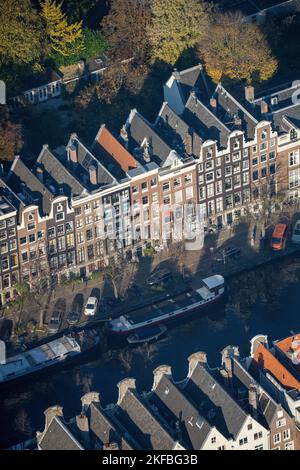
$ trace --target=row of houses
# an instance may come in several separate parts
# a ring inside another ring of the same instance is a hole
[[[130,258],[147,243],[161,247],[171,240],[185,236],[185,227],[197,229],[199,220],[204,228],[212,224],[220,226],[231,224],[245,214],[260,210],[262,201],[271,200],[272,195],[281,194],[288,199],[298,198],[300,183],[300,108],[297,82],[271,90],[262,96],[256,96],[253,87],[247,85],[244,99],[237,100],[220,84],[212,88],[200,64],[180,72],[175,70],[164,86],[164,101],[154,123],[150,123],[136,109],[132,109],[118,136],[114,135],[102,124],[90,146],[86,146],[75,133],[71,135],[67,144],[52,150],[45,144],[31,169],[19,156],[0,175],[0,297],[2,305],[15,296],[15,284],[25,281],[34,287],[49,270],[53,277],[74,275],[87,276],[99,269],[120,251]]]
[[[244,359],[240,358],[238,347],[228,346],[222,352],[222,364],[220,368],[212,368],[208,366],[206,354],[202,352],[192,354],[188,359],[189,365],[187,377],[180,381],[174,381],[170,367],[164,364],[153,371],[154,377],[152,390],[139,393],[136,388],[135,380],[129,377],[118,383],[118,403],[103,405],[99,393],[91,392],[82,396],[82,411],[78,416],[68,421],[63,417],[63,409],[58,406],[48,408],[45,412],[45,426],[43,431],[37,433],[37,447],[41,450],[81,450],[85,449],[106,450],[300,450],[299,409],[298,405],[299,393],[300,335],[293,335],[280,341],[276,341],[269,347],[266,336],[260,335],[251,339],[251,355]]]

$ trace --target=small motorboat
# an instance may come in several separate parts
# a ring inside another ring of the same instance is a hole
[[[127,338],[128,343],[133,344],[148,342],[154,340],[156,340],[161,336],[167,331],[167,327],[164,325],[160,325],[156,326],[145,328],[133,334]]]

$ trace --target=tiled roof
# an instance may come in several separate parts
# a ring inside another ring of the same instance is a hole
[[[183,391],[195,404],[200,413],[206,418],[211,425],[216,427],[222,434],[228,438],[236,438],[246,419],[247,415],[244,411],[238,404],[221,385],[217,380],[205,366],[197,364],[191,376],[184,387]]]
[[[291,389],[296,389],[300,392],[300,383],[287,369],[264,345],[260,344],[257,349],[254,355],[253,360],[251,364],[251,370],[263,369],[267,371],[274,376],[281,385],[288,390]]]
[[[90,429],[101,442],[103,445],[114,442],[118,444],[120,450],[131,450],[138,447],[133,444],[130,444],[128,438],[125,438],[122,432],[116,428],[109,416],[101,407],[94,403],[92,403],[90,407]]]
[[[25,190],[30,196],[30,202],[36,204],[40,206],[41,210],[44,214],[49,214],[51,207],[51,202],[54,198],[54,194],[44,185],[24,163],[21,159],[17,156],[12,164],[10,171],[7,178],[7,183],[24,203],[28,203],[22,193],[22,182],[24,185]]]
[[[161,166],[165,161],[172,150],[169,146],[160,136],[152,125],[141,115],[135,110],[132,110],[128,119],[126,126],[129,137],[129,149],[132,153],[137,148],[141,146],[145,140],[151,145],[152,151],[152,155],[151,159],[159,165]]]
[[[134,169],[138,167],[138,163],[136,160],[128,151],[111,133],[103,124],[100,129],[93,146],[93,150],[96,156],[97,156],[107,164],[111,166],[113,172],[113,167],[118,167],[126,174],[129,170]]]
[[[59,417],[54,417],[39,443],[39,447],[43,450],[83,450],[83,448],[80,443],[79,443]]]
[[[164,375],[153,392],[149,397],[149,402],[157,407],[160,413],[173,428],[182,434],[183,443],[186,443],[186,448],[191,449],[200,450],[210,431],[211,427],[207,421],[199,413],[197,409],[168,377]]]
[[[144,450],[150,449],[157,450],[172,450],[175,446],[176,443],[169,433],[162,425],[147,406],[145,402],[140,399],[135,391],[128,389],[114,414],[127,430],[135,439]]]

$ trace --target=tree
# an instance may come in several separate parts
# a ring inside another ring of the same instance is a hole
[[[27,412],[22,408],[18,411],[18,412],[14,420],[14,429],[22,434],[23,438],[27,438],[31,436],[33,431],[30,418]]]
[[[42,11],[41,15],[45,23],[47,36],[51,50],[58,53],[63,56],[69,56],[77,54],[81,50],[83,49],[83,36],[82,21],[76,22],[72,24],[68,24],[66,16],[62,11],[61,4],[57,4],[54,0],[45,0],[41,2]]]
[[[19,0],[0,0],[0,65],[9,64],[26,64],[39,60],[42,50],[42,42],[43,36],[40,18],[36,11],[29,0],[17,1]]]
[[[112,48],[112,55],[116,58],[121,59],[125,59],[133,56],[137,61],[142,62],[146,60],[149,48],[148,38],[146,32],[151,20],[150,0],[112,0],[109,14],[103,19],[101,24],[104,34]]]
[[[6,106],[0,105],[0,161],[9,161],[14,159],[15,155],[19,152],[22,147],[23,143],[22,130],[22,126],[10,120],[10,117],[8,109]]]
[[[205,38],[199,45],[198,50],[200,57],[204,59],[206,69],[211,78],[216,82],[220,81],[223,76],[239,80],[243,79],[250,83],[256,74],[261,81],[269,79],[276,71],[277,67],[277,62],[272,53],[263,33],[258,25],[254,24],[246,23],[241,13],[237,12],[231,13],[219,14],[215,15],[214,20]]]
[[[174,65],[184,51],[192,47],[201,40],[208,27],[209,20],[209,16],[207,4],[200,0],[152,0],[151,6],[152,18],[152,22],[150,27],[148,27],[148,36],[152,47],[151,56],[152,61],[158,60]]]

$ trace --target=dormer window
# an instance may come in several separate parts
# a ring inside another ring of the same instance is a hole
[[[261,139],[263,140],[267,139],[267,131],[265,130],[263,130],[261,135]]]
[[[235,139],[233,146],[234,150],[240,149],[239,148],[239,144],[240,146],[239,141],[238,139]]]
[[[278,98],[277,96],[273,96],[272,98],[271,96],[271,105],[273,106],[277,106],[278,104]]]
[[[290,140],[296,140],[297,138],[297,131],[293,128],[292,130],[291,128],[290,135]]]

